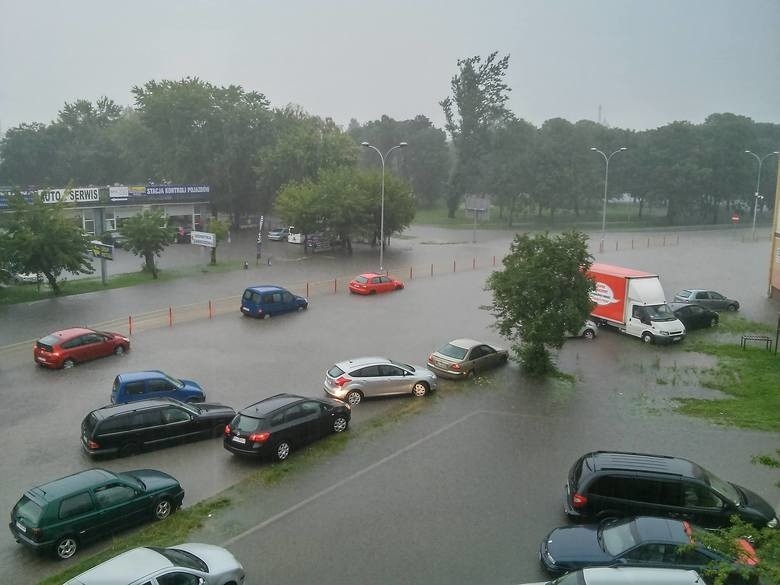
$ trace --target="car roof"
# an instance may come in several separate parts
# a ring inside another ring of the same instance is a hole
[[[89,333],[93,333],[94,330],[82,327],[74,327],[53,332],[43,337],[54,336],[58,337],[64,341],[71,338]]]
[[[265,399],[241,409],[238,414],[247,416],[261,418],[279,409],[303,400],[319,400],[314,398],[307,398],[302,396],[286,393],[282,393]]]
[[[700,576],[695,571],[683,569],[639,567],[593,567],[582,569],[582,573],[586,578],[586,583],[592,583],[600,585],[699,585],[703,583]]]
[[[686,532],[687,524],[680,520],[670,518],[654,517],[645,516],[633,518],[635,529],[635,533],[639,542],[665,542],[679,544],[691,544],[691,538]]]
[[[94,410],[90,414],[95,414],[98,418],[102,419],[121,414],[157,407],[176,405],[185,406],[182,402],[172,398],[157,398],[155,399],[147,399],[135,401],[129,403],[113,404],[106,405]]]
[[[370,278],[382,276],[383,275],[371,272],[367,272],[369,273],[361,273],[359,276]]]
[[[671,302],[666,304],[674,311],[685,308],[687,309],[691,307],[697,307],[702,310],[706,312],[714,312],[702,306],[695,303],[689,303]]]
[[[451,345],[465,349],[470,349],[478,345],[483,345],[484,343],[480,341],[468,338],[459,338],[447,342]]]
[[[143,547],[127,551],[104,562],[83,573],[67,583],[90,585],[125,585],[163,569],[175,566],[166,557],[151,548]]]
[[[247,287],[247,290],[251,290],[258,293],[274,291],[285,291],[286,289],[277,285],[256,285],[254,286]]]
[[[342,361],[335,364],[337,366],[346,371],[353,368],[358,367],[383,363],[390,363],[391,360],[387,358],[375,356],[368,356],[366,357],[360,357]]]
[[[109,471],[98,468],[93,468],[60,478],[33,488],[27,492],[38,498],[48,501],[52,501],[77,491],[84,489],[85,487],[95,485],[109,480],[116,479],[116,475]]]
[[[704,470],[698,465],[688,460],[677,457],[628,452],[616,452],[598,451],[587,454],[584,459],[586,465],[593,471],[617,470],[624,471],[639,471],[672,474],[687,477],[700,477],[705,474]]]
[[[167,377],[167,374],[159,370],[147,370],[143,371],[129,372],[122,373],[117,376],[119,378],[123,381],[133,381],[144,380],[152,378]]]

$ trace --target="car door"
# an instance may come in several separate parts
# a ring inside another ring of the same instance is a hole
[[[316,430],[312,428],[312,424],[316,424],[317,412],[313,417],[311,412],[307,409],[303,408],[303,403],[299,403],[289,407],[284,410],[284,436],[294,444],[302,445],[312,440],[312,435],[316,435]]]
[[[86,361],[91,358],[86,358],[85,348],[82,343],[84,336],[82,335],[69,340],[62,343],[61,346],[64,351],[64,359],[71,358],[78,362]]]
[[[719,293],[713,291],[709,291],[710,304],[708,308],[715,310],[722,310],[727,309],[728,303],[728,299]]]
[[[189,439],[199,435],[201,431],[193,420],[193,415],[187,410],[175,405],[164,407],[158,411],[160,418],[160,443],[170,444]]]
[[[101,511],[97,506],[90,491],[85,489],[84,491],[67,497],[60,502],[58,510],[58,524],[56,528],[57,536],[63,536],[67,534],[74,534],[83,540],[88,540],[101,535],[102,517]]]
[[[198,575],[193,574],[186,572],[179,568],[176,568],[175,570],[156,577],[157,585],[198,585],[204,583]]]
[[[381,292],[381,277],[379,276],[375,276],[377,277],[372,277],[369,282],[369,289],[373,291],[374,292]]]
[[[305,425],[306,431],[307,441],[314,441],[319,439],[327,433],[327,431],[323,421],[327,422],[322,403],[315,401],[306,401],[299,405],[302,412],[301,418],[299,424]]]
[[[352,371],[348,375],[358,382],[357,386],[365,396],[377,396],[382,394],[384,387],[383,380],[380,375],[379,367],[376,365],[370,365]]]
[[[387,276],[381,276],[380,279],[381,284],[380,284],[382,292],[388,292],[393,290],[393,281]]]
[[[178,390],[171,382],[163,378],[151,378],[146,381],[144,396],[145,399],[150,399],[168,397],[175,397],[174,393]]]
[[[409,373],[404,369],[393,364],[379,364],[379,383],[381,386],[381,394],[387,395],[405,393],[411,392],[412,383]]]
[[[289,292],[286,291],[282,293],[281,302],[285,312],[295,311],[296,307],[295,302],[295,297]]]
[[[93,495],[101,514],[101,532],[106,533],[112,533],[137,523],[144,519],[149,513],[148,499],[144,497],[142,493],[133,487],[121,482],[113,482],[94,489]]]
[[[709,292],[705,291],[699,291],[695,293],[693,301],[694,303],[707,308],[713,308],[711,299],[710,301],[710,296]]]
[[[727,524],[729,513],[727,504],[709,486],[698,482],[688,480],[683,482],[683,499],[688,518],[695,524],[707,528],[716,528]]]
[[[481,353],[479,360],[478,370],[488,369],[498,365],[499,355],[494,348],[487,345],[482,345],[474,349],[480,349]]]
[[[666,544],[660,543],[645,542],[640,544],[626,552],[617,559],[627,565],[633,566],[650,567],[663,567],[669,565],[665,565],[665,559],[667,555]]]
[[[83,360],[89,360],[94,359],[108,355],[111,353],[112,349],[106,339],[106,337],[97,333],[90,333],[82,336],[81,339],[81,350],[84,356]]]

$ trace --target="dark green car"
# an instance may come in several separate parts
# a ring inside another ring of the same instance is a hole
[[[170,475],[156,470],[146,469],[115,473],[102,469],[90,469],[29,489],[12,509],[9,527],[16,541],[37,550],[51,550],[61,559],[73,557],[82,542],[108,535],[130,526],[155,519],[164,520],[182,504],[184,491],[178,481]]]

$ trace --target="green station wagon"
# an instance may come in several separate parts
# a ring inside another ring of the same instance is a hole
[[[12,509],[9,527],[16,541],[36,550],[53,551],[61,560],[74,556],[81,543],[114,533],[124,528],[154,519],[161,520],[166,518],[182,504],[184,491],[176,479],[160,471],[145,469],[116,473],[101,469],[90,469],[29,489]]]

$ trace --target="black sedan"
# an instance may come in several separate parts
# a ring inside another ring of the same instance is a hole
[[[340,433],[347,430],[351,417],[351,407],[346,403],[330,398],[309,398],[291,394],[279,394],[253,404],[241,410],[225,429],[223,446],[233,454],[261,457],[270,457],[278,461],[286,460],[292,450],[324,437],[332,433]]]
[[[606,520],[600,524],[568,526],[555,529],[541,543],[539,556],[543,567],[553,574],[587,567],[620,565],[665,568],[679,568],[695,570],[703,574],[706,567],[712,563],[726,562],[734,564],[734,583],[746,583],[737,572],[743,567],[756,564],[755,551],[745,539],[737,543],[743,552],[737,560],[703,545],[697,537],[701,529],[693,527],[687,522],[673,519],[652,517],[637,517],[620,520]]]
[[[682,303],[669,303],[669,305],[675,315],[685,326],[686,330],[714,327],[719,324],[719,314],[715,311],[711,310],[699,305]]]

